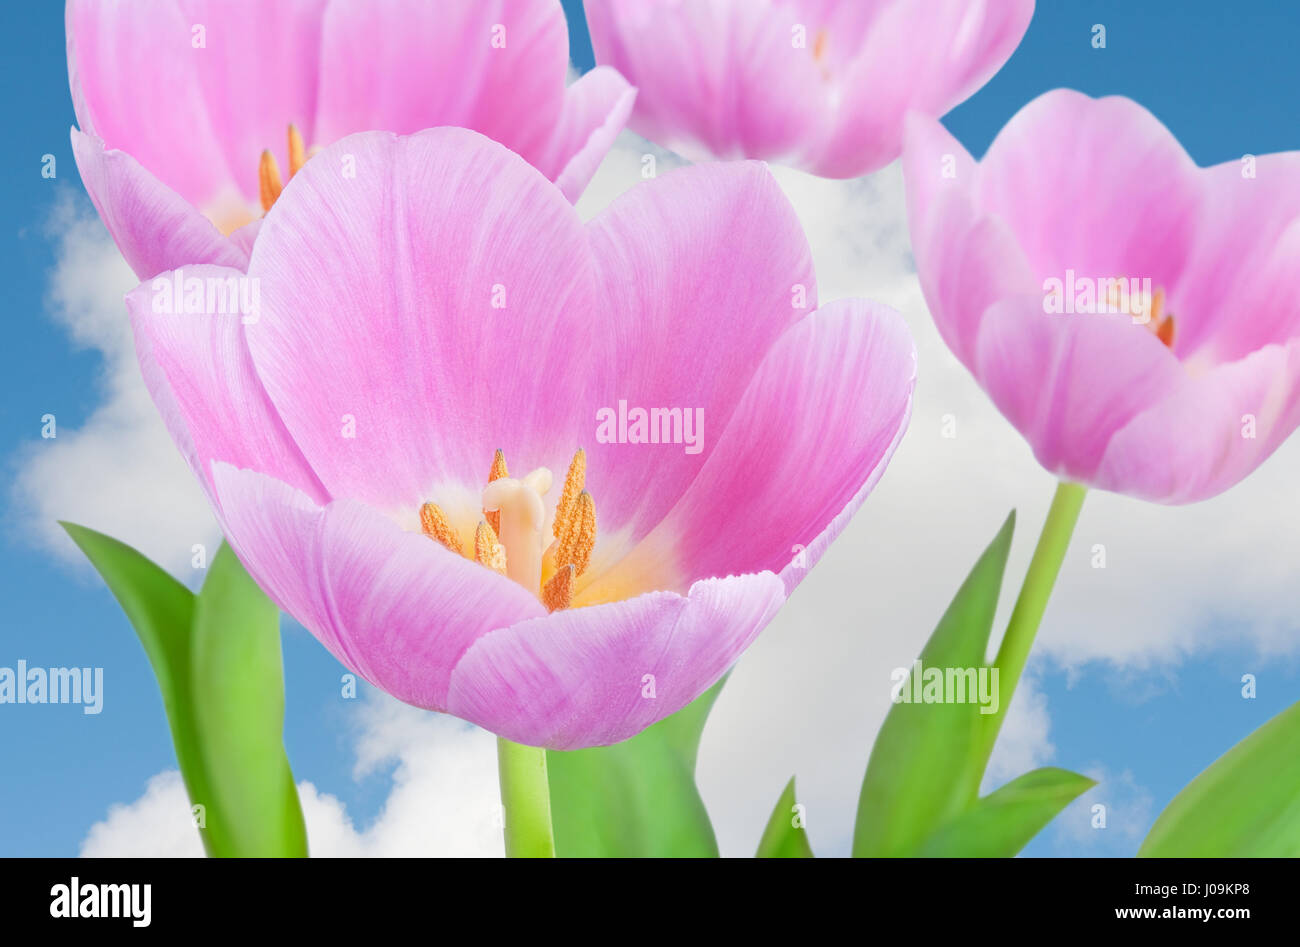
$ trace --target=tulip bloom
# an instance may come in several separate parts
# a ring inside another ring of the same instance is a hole
[[[515,154],[470,130],[438,127],[407,138],[378,132],[350,135],[310,162],[267,215],[246,271],[200,265],[144,283],[127,298],[144,376],[170,430],[210,494],[227,539],[257,582],[349,668],[405,702],[463,717],[516,742],[567,749],[618,742],[683,707],[719,678],[764,626],[876,484],[907,424],[916,365],[910,333],[894,311],[856,299],[817,306],[809,249],[792,209],[764,166],[756,163],[691,167],[639,185],[586,226],[556,186]],[[213,292],[255,280],[257,313],[212,304]],[[342,154],[356,155],[357,177],[339,175]]]
[[[1039,97],[1010,120],[979,164],[934,119],[910,119],[904,165],[913,248],[925,297],[944,340],[1031,445],[1042,466],[1068,480],[1169,504],[1209,498],[1229,488],[1266,459],[1300,421],[1300,152],[1251,157],[1199,169],[1165,127],[1132,100],[1058,90]]]
[[[852,178],[883,167],[900,155],[904,115],[911,109],[938,117],[973,94],[1008,60],[1026,31],[1034,9],[1034,0],[598,0],[585,4],[596,60],[615,67],[639,89],[631,127],[651,140],[691,158],[759,158],[777,161],[826,177]]]
[[[561,6],[556,0],[512,0],[507,4],[468,0],[283,0],[161,0],[133,3],[104,0],[68,0],[66,19],[70,84],[80,130],[72,130],[73,151],[86,189],[122,252],[141,280],[191,262],[244,267],[259,218],[315,151],[352,132],[375,129],[406,133],[437,125],[459,125],[480,131],[524,156],[576,200],[627,119],[635,93],[613,69],[597,69],[566,89],[567,33]]]

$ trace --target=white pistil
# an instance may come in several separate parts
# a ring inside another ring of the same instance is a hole
[[[482,493],[482,509],[486,512],[500,512],[499,539],[506,552],[506,575],[534,594],[538,594],[541,580],[545,510],[542,498],[551,488],[553,478],[549,469],[542,466],[521,479],[505,477],[490,482]]]

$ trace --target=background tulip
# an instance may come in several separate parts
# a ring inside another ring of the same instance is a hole
[[[631,127],[643,135],[690,158],[762,158],[789,164],[826,177],[853,177],[881,168],[900,155],[904,114],[911,108],[938,117],[973,94],[1007,61],[1027,29],[1034,10],[1034,0],[596,0],[585,5],[597,62],[614,66],[639,89]]]
[[[1185,503],[1214,496],[1238,482],[1268,457],[1300,421],[1300,152],[1266,155],[1199,169],[1165,127],[1135,102],[1058,90],[1035,99],[1010,121],[978,164],[938,122],[920,115],[910,119],[904,164],[913,247],[925,297],[943,338],[1031,445],[1041,465],[1067,480],[1165,503]]]
[[[141,279],[192,262],[244,267],[259,217],[314,151],[352,132],[377,128],[405,134],[441,124],[477,129],[521,154],[576,200],[628,116],[635,93],[615,71],[599,68],[565,89],[569,42],[559,0],[288,0],[162,0],[146,3],[70,0],[67,6],[68,71],[80,130],[72,130],[74,152],[86,188],[123,254]]]

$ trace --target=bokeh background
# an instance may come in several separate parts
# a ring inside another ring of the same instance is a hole
[[[0,508],[0,665],[104,667],[104,709],[92,717],[74,705],[0,705],[0,855],[199,854],[158,693],[142,649],[114,601],[56,525],[56,518],[82,522],[135,544],[193,586],[202,578],[189,564],[192,544],[216,545],[216,526],[144,394],[120,298],[134,283],[80,187],[67,136],[74,119],[67,86],[61,3],[3,4],[3,147],[0,154],[0,262],[6,311],[0,354]],[[737,668],[703,737],[699,777],[726,855],[749,855],[788,776],[797,774],[814,848],[822,855],[847,855],[859,783],[874,734],[888,707],[890,669],[910,663],[977,554],[1013,505],[1021,517],[1007,584],[1017,585],[1054,486],[939,340],[924,308],[911,259],[897,166],[854,182],[825,181],[774,168],[809,232],[823,300],[862,294],[899,307],[917,335],[921,371],[912,428],[877,493]],[[1229,494],[1195,507],[1166,509],[1098,493],[1090,496],[989,776],[992,785],[1045,763],[1089,773],[1102,783],[1065,811],[1026,851],[1035,855],[1130,855],[1172,795],[1226,749],[1300,696],[1300,437]],[[1160,116],[1201,166],[1300,147],[1300,5],[1288,0],[1227,4],[1214,0],[1041,0],[1027,36],[1005,69],[944,122],[977,156],[1021,105],[1052,87],[1131,96]],[[356,700],[342,697],[343,670],[303,628],[284,620],[288,745],[316,854],[500,854],[494,741],[458,721],[406,708],[363,686]],[[640,180],[642,154],[655,153],[663,174],[675,160],[626,132],[578,207],[588,217]],[[592,67],[579,0],[566,0],[575,70]],[[40,437],[45,414],[57,417],[57,438]],[[1257,698],[1241,696],[1246,673],[1257,677]],[[1107,806],[1106,828],[1091,826],[1095,804]],[[1105,25],[1106,48],[1092,46],[1094,24]],[[56,178],[40,175],[46,154],[56,157]],[[1092,567],[1097,545],[1105,546],[1106,568]],[[942,436],[947,414],[958,436]]]

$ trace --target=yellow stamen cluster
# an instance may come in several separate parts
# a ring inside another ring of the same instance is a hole
[[[577,581],[588,567],[596,541],[597,529],[594,500],[585,489],[586,455],[580,448],[571,462],[556,510],[553,526],[554,540],[545,551],[545,565],[539,596],[549,612],[571,607]],[[509,551],[501,540],[501,511],[484,511],[484,519],[476,526],[472,559],[502,575],[508,575]],[[421,532],[458,554],[465,555],[463,544],[441,508],[433,502],[426,502],[419,509]],[[488,476],[488,484],[509,476],[503,452],[497,449]],[[539,494],[545,494],[550,482],[550,472],[540,468],[523,481],[527,484],[541,474],[545,485],[536,488]]]
[[[1149,317],[1144,324],[1153,332],[1161,343],[1172,350],[1174,342],[1176,325],[1173,314],[1164,312],[1165,295],[1163,289],[1155,288],[1148,303],[1149,307]],[[1132,301],[1126,302],[1123,295],[1115,286],[1124,284],[1121,276],[1111,287],[1108,294],[1108,302],[1111,309],[1128,312],[1135,317],[1142,314]]]
[[[278,163],[270,150],[264,150],[259,161],[259,184],[260,200],[264,211],[269,211],[284,189]],[[302,136],[294,124],[289,124],[288,131],[289,178],[291,178],[303,167],[310,155],[305,147]]]

